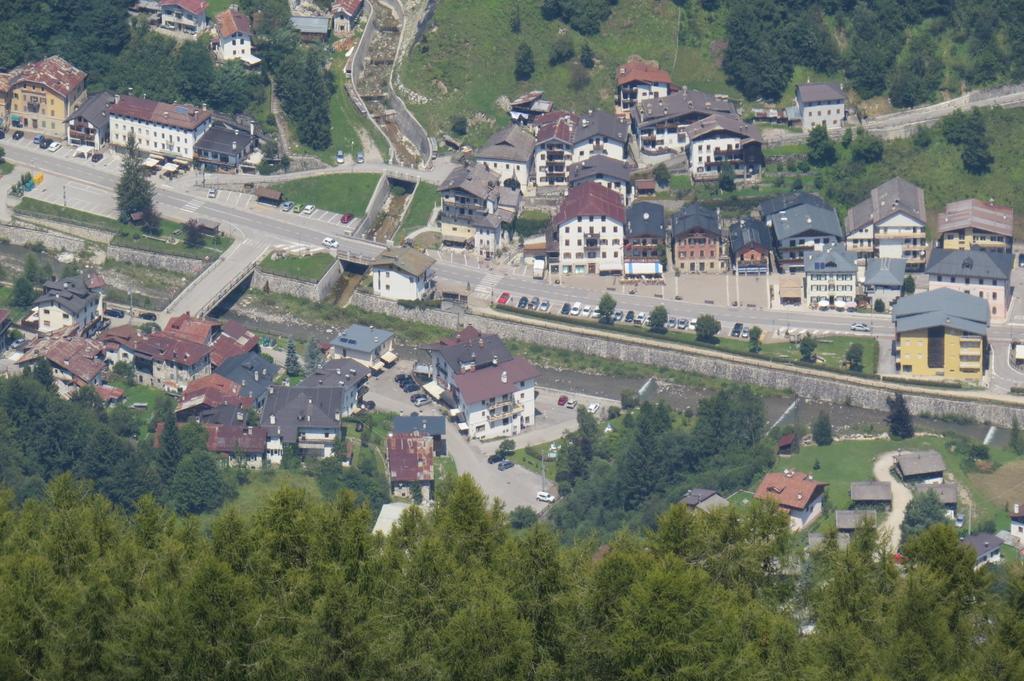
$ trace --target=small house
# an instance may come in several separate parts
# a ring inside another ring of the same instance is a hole
[[[330,342],[331,348],[331,357],[335,359],[348,358],[365,365],[375,372],[382,371],[386,365],[390,365],[398,360],[397,354],[393,352],[394,338],[394,332],[369,326],[354,324],[341,332]]]
[[[255,194],[258,202],[275,206],[280,205],[284,198],[282,192],[268,187],[257,187]]]
[[[917,483],[936,484],[942,482],[945,471],[945,464],[940,454],[933,450],[915,452],[905,452],[898,455],[896,460],[895,469],[902,481],[909,483]]]
[[[780,456],[788,456],[793,454],[798,449],[798,445],[795,433],[790,433],[782,435],[777,442],[777,454]]]
[[[326,42],[330,32],[331,18],[318,16],[305,16],[291,15],[291,22],[292,26],[299,34],[300,42],[310,43],[317,42]]]
[[[392,426],[392,432],[397,434],[416,433],[429,436],[433,439],[434,455],[443,456],[447,454],[446,431],[446,422],[444,417],[435,415],[421,415],[417,413],[409,415],[399,415],[394,418]]]
[[[883,510],[890,510],[892,503],[892,492],[891,483],[887,481],[859,481],[850,483],[850,498],[855,507],[862,508],[870,508],[877,507]]]
[[[862,526],[869,525],[873,526],[877,524],[877,512],[874,510],[837,510],[835,514],[835,522],[837,531],[847,533],[851,533]]]
[[[403,434],[390,434],[387,439],[387,456],[390,482],[392,494],[407,497],[415,496],[414,488],[418,487],[423,500],[428,502],[432,497],[434,479],[433,464],[434,453],[433,448],[433,439],[429,436],[416,433],[407,433]]]
[[[961,539],[962,542],[968,545],[974,550],[976,557],[975,565],[974,569],[977,570],[988,564],[993,564],[1001,562],[1001,549],[1004,543],[1002,539],[990,533],[978,533],[967,536]]]
[[[789,469],[779,472],[771,472],[765,475],[755,493],[755,498],[774,501],[789,515],[792,531],[800,531],[817,519],[822,512],[824,492],[827,484],[814,480],[812,475]]]
[[[689,489],[679,502],[694,510],[700,510],[705,512],[709,512],[715,509],[728,506],[728,501],[714,490],[702,489]]]
[[[958,484],[952,483],[941,482],[930,484],[922,483],[915,485],[914,492],[917,493],[933,492],[937,495],[949,518],[955,520],[957,515],[958,506],[959,488]]]

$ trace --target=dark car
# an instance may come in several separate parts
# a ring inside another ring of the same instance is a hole
[[[395,383],[400,383],[413,380],[409,374],[397,374],[394,378]]]
[[[18,130],[18,131],[13,132],[12,139],[16,141],[21,139],[25,136],[24,135],[23,131]]]
[[[4,139],[6,136],[5,132],[2,130],[0,130],[0,139]]]
[[[517,306],[519,309],[523,309],[528,308],[529,300],[526,296],[522,296],[519,300]]]
[[[530,300],[529,305],[529,309],[534,310],[538,309],[539,305],[540,305],[540,301],[539,297],[535,296]]]
[[[491,464],[500,462],[504,461],[504,456],[499,453],[495,453],[490,455],[487,459],[487,463]]]
[[[112,318],[125,318],[125,313],[121,310],[112,308],[108,308],[105,312],[105,316]]]
[[[39,143],[39,147],[44,150],[49,148],[51,144],[51,140],[48,140],[50,139],[44,137]]]
[[[498,463],[497,468],[499,471],[503,471],[513,467],[514,463],[512,461],[504,460]]]
[[[93,153],[90,159],[92,163],[96,163],[100,162],[104,157],[102,153]]]
[[[741,335],[743,327],[743,323],[738,322],[733,325],[731,330],[730,335],[737,338]]]
[[[633,323],[635,318],[635,313],[631,310],[626,312],[624,319],[625,323]]]
[[[560,313],[563,315],[569,315],[569,314],[571,310],[571,304],[567,302],[566,301],[561,308]]]
[[[158,319],[156,313],[150,312],[143,312],[138,315],[141,319],[154,322]]]
[[[375,402],[371,400],[363,401],[362,405],[365,410],[370,411],[374,410],[376,406]]]

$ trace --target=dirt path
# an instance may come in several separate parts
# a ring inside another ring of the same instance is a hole
[[[892,510],[881,524],[880,529],[886,530],[890,539],[890,549],[893,553],[898,549],[901,537],[901,532],[900,528],[904,518],[906,508],[912,497],[912,492],[901,482],[894,477],[890,470],[895,460],[896,452],[887,452],[879,456],[876,460],[873,467],[873,473],[876,480],[890,482],[892,490]]]

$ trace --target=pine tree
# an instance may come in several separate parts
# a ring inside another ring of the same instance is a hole
[[[894,397],[890,397],[886,399],[889,410],[889,414],[887,418],[890,436],[894,439],[906,439],[914,436],[914,431],[912,417],[906,404],[904,397],[901,393],[896,393]]]
[[[297,353],[294,341],[293,339],[289,339],[287,347],[285,367],[286,373],[289,377],[301,376],[302,370]]]
[[[825,125],[821,124],[812,128],[807,138],[808,154],[807,158],[810,163],[815,166],[829,166],[836,162],[836,151],[835,146],[829,136]]]
[[[117,203],[120,221],[128,223],[134,213],[141,213],[143,230],[154,233],[159,232],[158,219],[154,207],[155,191],[142,164],[144,156],[138,147],[133,133],[129,133],[122,165],[121,177],[116,189]]]
[[[35,292],[31,283],[25,276],[21,276],[15,279],[10,300],[12,306],[20,308],[27,308],[32,305],[35,298]]]
[[[592,69],[595,64],[595,58],[593,50],[589,44],[590,43],[584,43],[580,51],[580,62],[586,69]]]
[[[1022,438],[1020,426],[1016,416],[1014,416],[1012,421],[1009,438],[1009,446],[1012,451],[1019,456],[1024,452],[1024,438]]]
[[[718,183],[720,190],[727,192],[732,192],[736,190],[735,177],[735,171],[733,167],[730,163],[723,163],[720,169]]]
[[[184,454],[184,447],[182,443],[175,419],[171,417],[164,421],[164,428],[160,438],[160,448],[158,454],[158,461],[161,478],[165,484],[169,484],[174,476],[176,470]]]
[[[848,364],[850,371],[855,372],[861,372],[863,369],[863,346],[859,343],[852,343],[846,353],[845,358]]]
[[[764,331],[758,325],[751,328],[749,333],[748,348],[750,352],[755,354],[760,353],[762,348],[761,339]]]
[[[814,362],[814,355],[817,345],[817,343],[812,336],[808,332],[801,340],[799,346],[801,361],[809,363]]]
[[[307,373],[311,373],[317,370],[322,364],[324,356],[317,342],[313,338],[307,343],[307,347],[305,363]]]
[[[819,446],[827,446],[833,443],[833,433],[829,415],[826,411],[821,411],[815,420],[812,425],[812,437],[815,443]]]
[[[517,80],[522,81],[529,80],[532,76],[535,69],[533,53],[531,47],[525,43],[521,43],[517,49],[515,67],[515,76]]]
[[[513,34],[518,34],[521,30],[521,23],[520,8],[518,2],[517,2],[513,10],[512,16],[510,20],[510,29]]]

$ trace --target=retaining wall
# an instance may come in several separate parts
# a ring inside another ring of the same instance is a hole
[[[35,226],[13,217],[14,225],[0,225],[0,238],[7,240],[11,244],[22,246],[37,243],[41,243],[48,251],[65,251],[73,253],[78,253],[85,249],[87,243],[83,239],[56,233]]]
[[[15,211],[12,222],[16,225],[32,228],[39,227],[56,231],[86,240],[107,244],[117,235],[110,231],[87,227],[72,223],[55,220],[20,211]]]
[[[254,271],[251,287],[258,290],[268,289],[274,293],[283,293],[318,302],[323,302],[339,280],[343,272],[340,262],[335,261],[321,279],[316,282],[307,281],[276,274],[265,272],[259,268]]]
[[[114,260],[131,263],[148,267],[154,267],[184,274],[194,275],[203,271],[210,263],[203,260],[146,251],[111,245],[107,249],[107,257]]]
[[[470,323],[480,331],[518,340],[614,360],[637,362],[782,390],[790,390],[800,397],[879,411],[887,411],[886,398],[896,393],[897,387],[885,388],[867,379],[842,380],[835,376],[791,366],[769,366],[762,360],[713,356],[692,350],[670,350],[537,326],[529,323],[483,316],[462,310],[412,309],[363,293],[355,292],[350,303],[363,309],[455,330]],[[1024,402],[1010,398],[989,398],[981,394],[966,394],[960,399],[926,394],[926,389],[902,385],[897,388],[906,396],[908,406],[914,414],[927,414],[939,418],[948,416],[967,417],[981,423],[1010,427],[1014,417],[1024,423]]]

